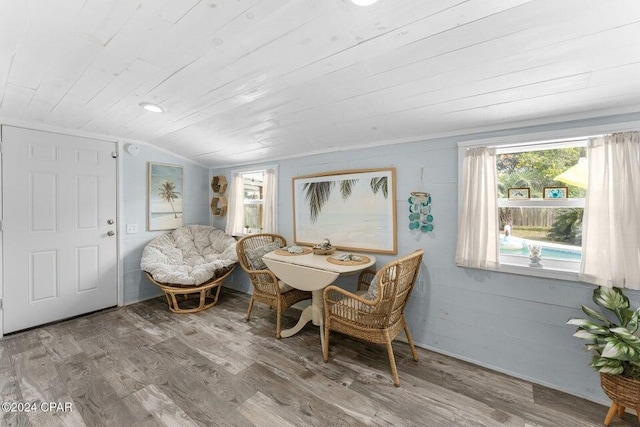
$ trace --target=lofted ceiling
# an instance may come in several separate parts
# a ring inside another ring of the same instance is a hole
[[[531,123],[640,111],[640,2],[636,0],[381,0],[367,8],[343,0],[0,0],[0,118],[149,143],[210,167],[233,165],[347,148],[388,143]],[[150,113],[139,107],[140,102],[156,102],[167,109],[164,113]]]

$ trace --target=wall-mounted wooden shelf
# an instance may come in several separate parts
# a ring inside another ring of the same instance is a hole
[[[222,193],[226,192],[227,186],[227,181],[225,176],[214,176],[212,179],[211,183],[211,187],[214,193]]]
[[[227,200],[225,196],[218,196],[212,198],[210,208],[211,206],[211,211],[214,216],[225,216],[227,212]]]

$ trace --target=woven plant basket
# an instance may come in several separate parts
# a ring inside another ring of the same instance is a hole
[[[606,395],[612,400],[612,404],[606,417],[604,423],[607,427],[616,414],[621,418],[624,413],[626,408],[632,408],[636,410],[638,419],[640,422],[640,381],[619,375],[613,375],[601,373],[601,386]]]
[[[601,373],[601,386],[607,396],[614,402],[628,408],[637,408],[640,404],[640,381],[622,376],[623,375],[613,375]]]

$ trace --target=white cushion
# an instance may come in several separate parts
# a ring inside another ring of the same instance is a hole
[[[368,300],[374,300],[377,298],[378,294],[377,283],[379,275],[379,271],[378,274],[377,272],[369,285],[368,289],[363,297]]]
[[[378,282],[380,273],[382,269],[377,272],[372,280],[366,293],[364,298],[372,301],[377,299],[378,295]],[[395,278],[397,266],[393,266],[395,267],[391,267],[389,278],[390,280],[394,280]]]
[[[157,281],[162,283],[182,285],[199,285],[208,281],[215,276],[217,272],[231,266],[237,262],[236,248],[236,240],[222,231],[210,226],[200,225],[189,225],[157,237],[147,244],[143,251],[141,262],[141,269],[149,273]]]
[[[266,270],[267,266],[262,259],[264,255],[277,249],[280,248],[280,243],[276,241],[266,245],[257,248],[245,250],[245,254],[250,267],[253,270]]]

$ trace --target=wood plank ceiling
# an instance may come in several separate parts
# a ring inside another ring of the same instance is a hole
[[[636,0],[438,0],[380,0],[371,7],[357,7],[348,0],[0,0],[0,118],[47,125],[134,141],[145,141],[211,167],[253,162],[337,149],[386,143],[528,123],[640,111],[640,3]],[[137,105],[145,101],[159,103],[168,110],[161,114],[148,113]]]

